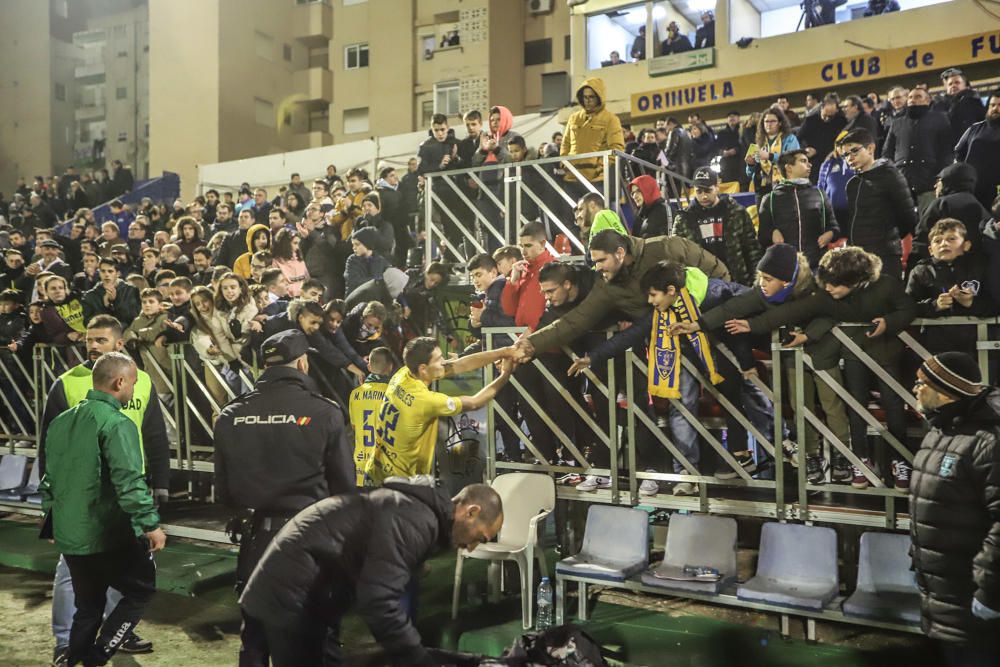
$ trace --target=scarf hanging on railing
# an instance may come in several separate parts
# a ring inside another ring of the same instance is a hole
[[[678,298],[674,305],[664,313],[654,310],[648,365],[648,390],[651,395],[664,398],[681,398],[680,381],[682,366],[681,336],[671,336],[668,332],[670,325],[677,322],[694,322],[699,320],[700,312],[694,299],[686,287],[680,290]],[[709,341],[704,332],[699,331],[685,336],[707,371],[712,384],[718,384],[724,379],[718,372],[712,353]]]

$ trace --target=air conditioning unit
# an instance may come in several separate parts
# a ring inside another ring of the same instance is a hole
[[[528,9],[530,14],[542,14],[551,12],[553,8],[553,0],[528,0]]]

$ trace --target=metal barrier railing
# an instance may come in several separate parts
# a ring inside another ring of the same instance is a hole
[[[516,245],[518,232],[524,224],[536,218],[545,221],[553,237],[564,234],[573,250],[572,257],[584,254],[584,243],[578,237],[578,230],[564,221],[572,219],[579,197],[589,192],[600,194],[609,209],[618,212],[635,207],[627,192],[627,185],[634,173],[643,172],[655,177],[665,198],[680,206],[686,206],[690,180],[663,167],[616,150],[436,172],[425,175],[424,201],[425,259],[429,264],[437,248],[464,264],[472,254],[486,252],[502,245]],[[589,160],[601,163],[604,179],[592,182],[585,178],[574,162]],[[561,180],[553,172],[558,168],[577,179],[572,181]],[[527,208],[538,209],[531,219],[524,214]],[[464,181],[472,181],[473,189]]]
[[[770,347],[770,385],[760,375],[747,380],[773,403],[773,432],[767,434],[702,375],[701,370],[686,358],[682,361],[703,392],[717,403],[724,419],[740,424],[774,463],[774,479],[759,479],[747,473],[731,452],[713,432],[726,427],[718,420],[691,413],[679,399],[669,399],[669,406],[679,412],[718,460],[731,479],[705,474],[688,460],[669,434],[648,412],[649,398],[643,383],[637,391],[636,379],[645,379],[646,361],[630,350],[624,356],[624,387],[616,389],[614,360],[608,361],[606,384],[590,369],[585,370],[594,402],[593,414],[580,415],[610,453],[610,466],[594,467],[584,460],[580,450],[549,416],[541,420],[564,448],[563,459],[573,459],[577,466],[555,465],[540,454],[531,433],[522,430],[520,421],[496,404],[489,405],[486,475],[490,480],[505,470],[539,471],[557,475],[576,473],[610,476],[610,488],[586,493],[564,485],[557,488],[560,499],[632,505],[640,503],[639,486],[643,481],[698,483],[698,496],[673,496],[662,492],[653,497],[641,497],[642,504],[658,507],[771,518],[839,523],[895,529],[908,529],[909,516],[898,507],[908,497],[905,491],[887,487],[876,470],[868,469],[848,442],[842,442],[815,411],[806,408],[804,374],[811,373],[831,387],[847,409],[865,419],[868,440],[873,436],[886,443],[899,458],[912,463],[913,451],[888,431],[888,427],[827,370],[817,370],[811,357],[800,347],[783,347],[775,334]],[[806,428],[814,427],[831,455],[843,456],[867,477],[869,488],[834,483],[812,484],[806,477]],[[917,404],[906,385],[864,351],[845,333],[844,328],[871,325],[844,323],[831,333],[865,368],[898,395],[912,418]],[[989,341],[989,326],[1000,323],[1000,319],[944,318],[914,321],[914,326],[977,326],[977,357],[984,378],[989,377],[989,351],[1000,350],[1000,341]],[[637,453],[639,430],[643,429],[679,463],[684,472],[644,472]],[[537,462],[525,463],[497,461],[496,417],[513,429]],[[514,378],[510,383],[519,401],[541,416],[564,410],[580,413],[581,400],[560,386],[558,405],[543,404]],[[793,407],[797,468],[794,480],[786,480],[783,448],[786,402]],[[485,347],[494,348],[495,337],[521,334],[523,327],[483,329]],[[921,360],[930,353],[906,330],[898,338]],[[561,384],[537,358],[531,361],[547,383]],[[787,391],[786,368],[799,380],[790,396]],[[607,428],[598,427],[594,419],[607,405]],[[716,349],[736,366],[734,354],[720,343]],[[625,406],[618,406],[617,391],[626,393]],[[562,352],[572,361],[578,357],[566,347]]]

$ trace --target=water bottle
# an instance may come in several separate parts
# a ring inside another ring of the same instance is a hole
[[[543,577],[537,589],[537,608],[535,629],[540,632],[545,630],[553,625],[553,589],[548,577]]]

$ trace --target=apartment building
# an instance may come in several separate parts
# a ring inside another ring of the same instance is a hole
[[[4,25],[4,37],[0,42],[0,190],[9,196],[18,177],[46,176],[72,163],[74,120],[73,92],[76,58],[72,35],[84,25],[79,8],[65,0],[7,0],[0,4],[0,25]]]
[[[181,173],[184,192],[194,182],[195,166],[414,131],[427,126],[432,113],[446,113],[457,123],[462,111],[501,103],[517,114],[562,106],[570,100],[569,47],[569,11],[565,2],[540,0],[149,0],[150,31],[150,166],[153,172],[171,170]]]

